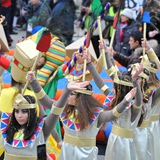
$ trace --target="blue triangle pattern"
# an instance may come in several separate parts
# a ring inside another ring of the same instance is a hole
[[[8,127],[6,126],[8,125],[2,122],[1,123],[1,129]]]
[[[91,124],[95,121],[93,119],[90,119],[90,124]]]
[[[73,123],[70,127],[70,129],[75,130],[75,125]]]
[[[18,145],[16,146],[19,147],[23,147],[23,145],[22,141],[19,141]]]
[[[68,122],[68,120],[64,120],[63,123],[66,125]]]

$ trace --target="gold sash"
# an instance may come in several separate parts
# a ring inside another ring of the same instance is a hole
[[[112,133],[118,136],[125,138],[133,138],[134,132],[134,130],[132,130],[120,127],[116,125],[113,125],[112,129]]]
[[[159,120],[159,114],[154,114],[156,115],[152,115],[149,120],[151,122],[155,122]]]
[[[96,137],[86,138],[80,137],[76,137],[66,134],[64,136],[64,142],[65,142],[74,146],[83,147],[94,147],[96,144]]]
[[[150,123],[149,119],[144,119],[141,125],[142,126],[137,127],[140,128],[148,128]]]
[[[5,153],[5,158],[3,159],[8,160],[37,160],[37,156],[26,156],[18,155],[10,154],[6,152]]]

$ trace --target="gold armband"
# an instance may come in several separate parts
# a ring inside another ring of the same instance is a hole
[[[40,91],[41,92],[35,93],[35,94],[37,98],[38,99],[42,99],[46,94],[42,88]]]
[[[133,107],[137,109],[141,109],[142,105],[138,106],[134,104]]]
[[[118,117],[122,114],[118,112],[116,107],[118,106],[115,106],[112,111],[112,112],[115,117]]]
[[[107,74],[110,76],[114,75],[117,71],[117,68],[114,66],[110,67],[112,68],[106,70]]]
[[[106,85],[104,85],[104,86],[99,89],[104,93],[109,87]]]
[[[63,108],[55,107],[53,103],[51,110],[51,113],[56,115],[60,115],[63,111],[64,107]]]

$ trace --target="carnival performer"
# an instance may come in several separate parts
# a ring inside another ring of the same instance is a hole
[[[3,143],[5,150],[5,160],[13,159],[14,160],[26,158],[32,160],[30,159],[36,160],[37,158],[37,145],[45,143],[51,132],[53,130],[57,120],[58,120],[58,115],[62,112],[67,101],[67,99],[70,94],[72,90],[82,90],[86,89],[84,87],[90,83],[86,81],[84,82],[72,82],[68,84],[62,95],[58,101],[57,102],[53,101],[52,106],[51,113],[46,117],[41,118],[41,119],[37,116],[36,107],[36,102],[33,96],[27,95],[22,96],[21,93],[17,95],[14,100],[13,105],[14,110],[13,110],[12,114],[4,113],[2,111],[1,120],[1,130],[3,139]],[[40,107],[41,111],[43,111],[42,107],[41,109]]]
[[[159,62],[158,58],[156,55],[154,51],[146,40],[145,39],[142,43],[142,47],[145,47],[148,57],[152,60],[150,68],[150,73],[149,78],[147,82],[147,85],[143,84],[142,86],[145,91],[145,86],[149,85],[148,86],[148,88],[143,95],[144,110],[142,111],[144,112],[143,117],[143,121],[142,123],[136,130],[134,138],[136,149],[139,159],[145,160],[154,159],[159,159],[160,154],[158,148],[156,147],[160,147],[160,140],[159,135],[160,137],[159,120],[159,110],[160,112],[159,105],[160,83],[160,82],[156,74],[157,71],[159,71],[159,66],[158,68]],[[144,141],[143,145],[141,144],[142,140]],[[146,155],[146,151],[147,149],[147,153]]]
[[[110,110],[114,108],[121,100],[132,87],[132,83],[131,83],[133,80],[133,86],[137,86],[138,91],[136,95],[135,99],[124,109],[120,116],[119,116],[113,121],[113,125],[111,133],[109,137],[106,151],[105,155],[105,159],[109,160],[113,159],[118,160],[118,159],[131,160],[138,160],[136,154],[134,153],[136,153],[133,141],[134,130],[136,127],[138,123],[141,114],[142,98],[141,93],[141,89],[138,80],[139,73],[136,77],[137,78],[133,77],[133,76],[138,70],[142,72],[143,70],[143,66],[141,65],[137,65],[137,69],[133,65],[132,72],[128,73],[128,72],[121,73],[114,64],[112,59],[106,51],[107,70],[108,75],[113,79],[114,85],[114,93],[112,92],[108,95],[107,100],[107,106],[107,110]],[[99,49],[104,49],[106,50],[106,47],[104,43],[100,41]],[[129,76],[130,75],[132,75],[132,80]],[[121,150],[117,149],[121,146]]]
[[[154,132],[152,135],[152,133],[149,129],[150,124],[149,120],[151,116],[151,113],[155,114],[155,111],[154,106],[157,101],[158,104],[159,94],[159,82],[156,73],[159,69],[159,61],[153,49],[152,49],[146,45],[143,45],[145,47],[146,55],[142,56],[142,47],[138,55],[134,54],[134,56],[129,60],[129,64],[127,61],[127,57],[120,54],[118,54],[122,66],[125,61],[124,66],[125,66],[129,68],[130,64],[138,63],[142,63],[144,66],[146,74],[148,72],[149,79],[148,77],[142,79],[141,88],[142,93],[143,97],[143,101],[141,117],[138,123],[138,127],[135,130],[134,139],[134,143],[136,150],[136,152],[138,159],[147,160],[151,159],[155,159],[156,150],[153,146],[157,145],[157,140],[154,141]],[[147,40],[142,40],[144,41],[142,44]],[[142,139],[144,143],[142,145]],[[110,52],[109,48],[107,51]],[[112,54],[114,53],[109,53]],[[158,87],[157,89],[155,88]]]
[[[98,149],[95,145],[96,136],[102,124],[108,121],[114,120],[121,114],[135,94],[137,89],[139,93],[139,87],[135,88],[129,92],[126,96],[122,98],[120,103],[111,111],[103,111],[101,104],[94,98],[92,96],[92,85],[86,85],[86,90],[76,90],[72,92],[68,99],[68,103],[65,107],[64,111],[60,116],[65,131],[64,140],[62,147],[60,156],[60,160],[76,159],[78,160],[82,159],[97,160]],[[28,72],[27,76],[35,93],[41,104],[51,108],[53,101],[45,94],[40,85],[39,85],[32,72]],[[140,70],[132,76],[137,79],[136,77]]]

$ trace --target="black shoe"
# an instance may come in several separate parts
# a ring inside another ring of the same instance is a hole
[[[17,32],[11,31],[10,34],[19,34]]]

